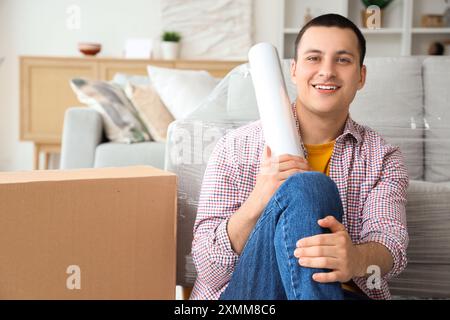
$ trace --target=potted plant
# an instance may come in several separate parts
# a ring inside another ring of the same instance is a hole
[[[393,1],[391,0],[362,0],[362,2],[365,6],[367,8],[363,10],[362,11],[361,15],[362,19],[362,26],[365,28],[370,28],[371,26],[367,24],[369,19],[374,13],[369,10],[366,9],[372,6],[376,6],[380,9],[379,26],[376,27],[381,27],[382,24],[383,10],[386,7]]]
[[[181,36],[178,32],[170,31],[164,31],[161,38],[162,39],[161,48],[162,52],[162,56],[164,60],[174,60],[178,58],[179,48],[179,44],[181,37]]]

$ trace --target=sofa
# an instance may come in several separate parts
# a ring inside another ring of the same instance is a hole
[[[393,297],[399,299],[411,298],[430,299],[450,298],[450,212],[450,81],[450,57],[382,57],[365,59],[368,71],[366,85],[356,96],[349,110],[353,119],[376,130],[390,143],[399,145],[404,156],[410,179],[407,208],[407,221],[410,240],[408,250],[408,265],[402,275],[389,281]],[[233,69],[197,110],[186,119],[173,122],[169,126],[166,144],[149,142],[132,145],[118,145],[105,141],[101,119],[95,111],[84,108],[72,108],[67,111],[64,126],[61,160],[61,169],[84,167],[117,166],[136,164],[146,164],[164,168],[177,174],[178,178],[177,284],[188,287],[193,285],[196,275],[190,252],[193,236],[192,232],[203,175],[210,154],[217,140],[229,131],[259,118],[250,74],[246,64]],[[282,60],[282,66],[290,99],[294,101],[296,92],[289,76],[289,60]]]

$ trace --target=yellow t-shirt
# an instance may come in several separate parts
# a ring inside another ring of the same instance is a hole
[[[335,143],[335,139],[334,141],[328,143],[322,144],[305,144],[305,148],[307,149],[308,155],[308,162],[315,172],[316,171],[326,174],[329,177],[329,169],[330,161]]]

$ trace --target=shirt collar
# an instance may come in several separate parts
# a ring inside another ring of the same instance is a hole
[[[336,137],[336,142],[344,138],[349,135],[354,137],[356,140],[358,145],[362,140],[362,138],[360,133],[356,126],[356,124],[351,117],[350,114],[348,114],[345,125],[343,133],[337,138]],[[296,101],[291,104],[296,124],[299,136],[301,137],[300,123],[299,123],[297,111],[296,106]],[[303,141],[302,144],[303,146]]]

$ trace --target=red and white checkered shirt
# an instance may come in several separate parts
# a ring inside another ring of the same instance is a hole
[[[369,128],[356,123],[348,116],[343,133],[336,140],[330,164],[330,178],[337,184],[344,211],[343,222],[354,244],[377,242],[387,247],[392,255],[394,264],[392,270],[381,279],[381,285],[368,285],[365,278],[354,277],[353,281],[372,299],[390,299],[390,292],[386,280],[399,274],[407,266],[406,249],[409,240],[406,225],[406,194],[409,180],[402,155],[398,147],[387,144],[380,135]],[[231,215],[237,211],[253,190],[259,170],[265,142],[260,121],[256,121],[232,131],[220,139],[209,160],[204,176],[194,228],[194,237],[192,245],[192,254],[198,275],[190,299],[218,299],[227,286],[239,256],[232,250],[227,231],[227,223]],[[298,129],[300,128],[294,104],[293,109]],[[307,158],[307,150],[303,147],[304,152]]]

